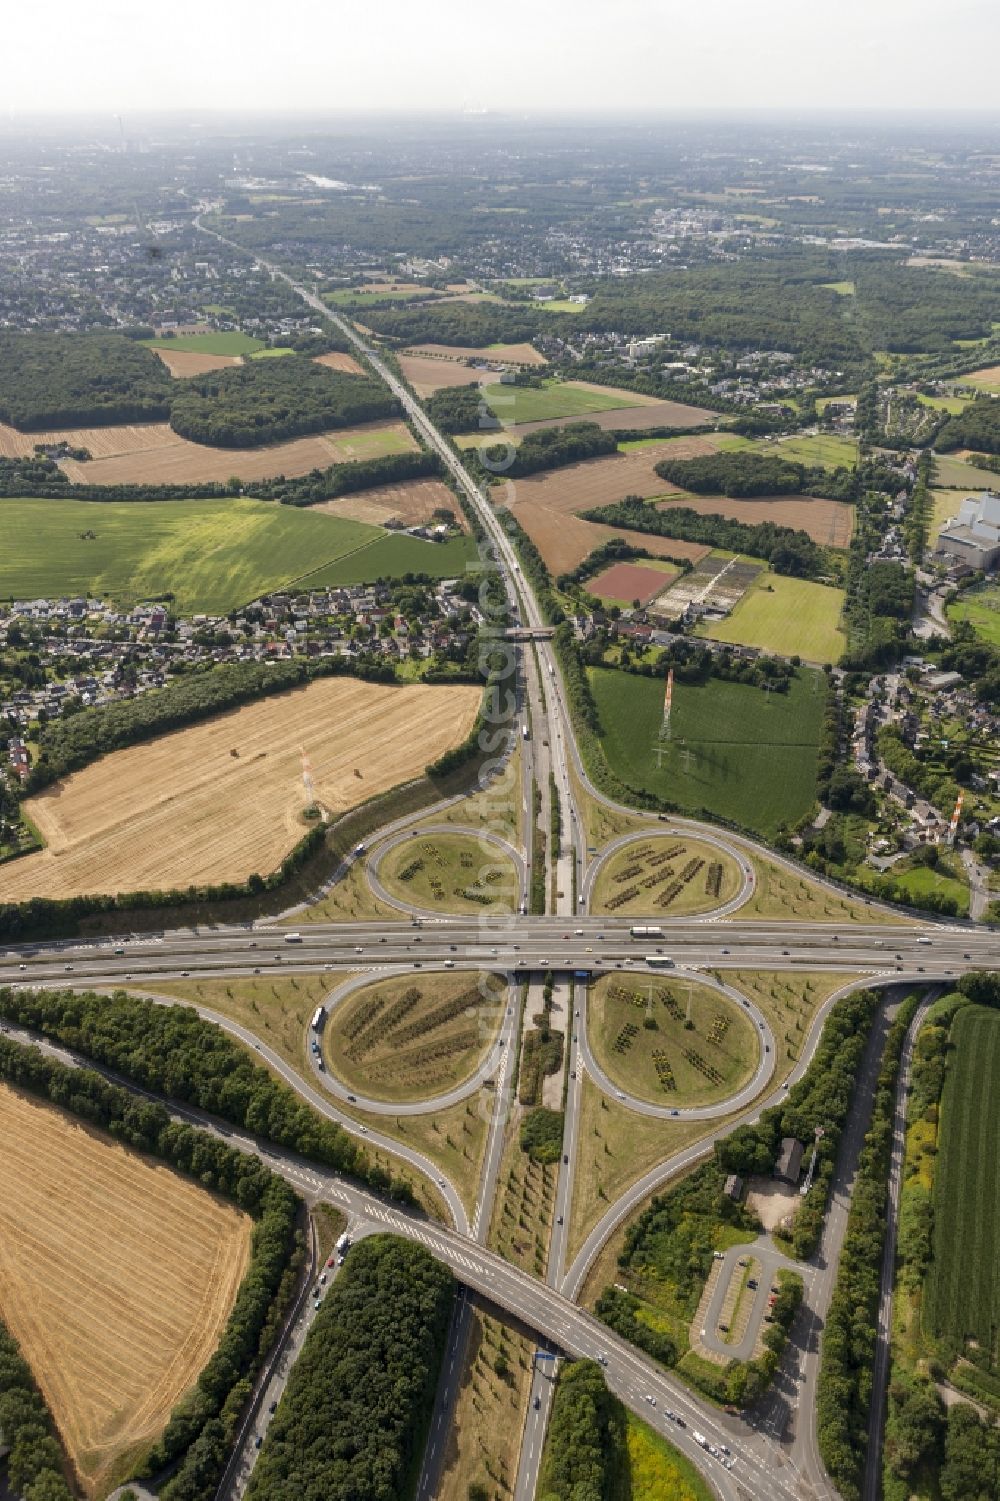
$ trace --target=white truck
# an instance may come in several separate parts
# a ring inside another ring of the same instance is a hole
[[[293,933],[284,934],[284,941],[287,943],[302,943],[302,937],[300,933],[295,932]]]

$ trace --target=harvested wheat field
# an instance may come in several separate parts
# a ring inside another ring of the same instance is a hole
[[[695,564],[712,550],[708,545],[637,533],[626,529],[588,521],[568,513],[544,508],[515,505],[513,509],[515,515],[536,545],[550,571],[556,575],[573,570],[598,546],[614,537],[644,548],[655,557],[689,559]]]
[[[163,347],[154,347],[153,351],[169,369],[171,375],[177,378],[187,378],[218,369],[242,363],[242,355],[224,355],[182,350],[173,350]]]
[[[658,509],[669,510],[671,503],[694,510],[703,515],[713,514],[752,525],[768,522],[806,532],[818,544],[843,549],[849,546],[853,528],[854,508],[850,503],[800,496],[761,497],[754,499],[734,499],[681,493],[675,501],[662,502]]]
[[[419,397],[424,398],[443,388],[463,385],[488,384],[499,381],[501,372],[474,368],[458,361],[412,354],[399,356],[400,367],[404,377],[411,385]]]
[[[47,1401],[86,1494],[102,1493],[121,1479],[123,1457],[139,1453],[159,1436],[176,1401],[190,1388],[215,1349],[248,1263],[251,1220],[167,1167],[136,1154],[59,1110],[0,1085],[0,1315],[19,1344]]]
[[[421,773],[426,765],[465,737],[475,720],[482,695],[476,686],[380,685],[347,678],[327,678],[220,715],[208,721],[111,754],[27,801],[25,808],[46,842],[43,851],[0,865],[0,900],[173,888],[241,879],[274,869],[304,832],[303,751],[310,757],[316,801],[335,814]]]
[[[547,364],[547,360],[528,343],[500,344],[490,347],[467,347],[444,345],[432,343],[422,343],[407,348],[403,353],[407,355],[422,355],[450,361],[459,361],[470,358],[479,360],[528,366],[541,366]]]
[[[553,419],[544,419],[514,424],[507,432],[520,436],[537,429],[563,426],[583,421],[594,424],[605,430],[632,430],[662,427],[687,427],[703,422],[707,425],[716,421],[718,414],[701,408],[649,397],[634,396],[637,404]],[[572,382],[575,388],[605,392],[609,389],[584,382]],[[703,451],[715,452],[715,446]],[[686,456],[677,452],[676,457]]]
[[[340,372],[357,375],[364,375],[365,372],[353,356],[346,352],[334,351],[316,357],[314,362]]]
[[[440,480],[427,479],[407,481],[392,485],[379,486],[311,506],[310,510],[381,526],[395,518],[408,526],[421,525],[432,521],[435,509],[449,510],[463,531],[468,531],[468,523],[452,491]]]
[[[967,383],[990,388],[1000,388],[1000,364],[988,367],[980,368],[958,378],[961,383]]]

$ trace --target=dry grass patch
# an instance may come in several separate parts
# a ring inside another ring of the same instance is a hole
[[[356,359],[347,352],[333,351],[315,357],[315,363],[340,372],[350,374],[362,376],[366,373]]]
[[[527,366],[543,366],[548,361],[528,343],[504,344],[482,347],[441,345],[431,342],[411,346],[404,351],[403,355],[423,355],[443,361],[460,362],[470,359]]]
[[[702,515],[718,515],[750,525],[768,522],[806,532],[818,544],[844,550],[849,546],[853,527],[854,507],[846,502],[798,496],[763,497],[756,499],[732,499],[727,497],[694,495],[682,491],[676,499],[663,502],[657,509],[668,512],[672,505],[693,510]],[[661,481],[661,489],[671,491],[673,487]]]
[[[154,994],[172,997],[214,1011],[249,1029],[305,1078],[310,1079],[306,1066],[308,1025],[316,1007],[325,1002],[334,982],[338,986],[350,980],[352,975],[338,971],[335,975],[304,974],[277,978],[273,975],[250,978],[191,980],[165,983],[155,982]]]
[[[533,1161],[520,1145],[520,1125],[526,1110],[515,1102],[507,1127],[508,1134],[500,1169],[488,1240],[489,1246],[513,1264],[540,1278],[546,1274],[559,1169],[558,1163],[540,1164]]]
[[[535,1344],[525,1334],[500,1322],[472,1303],[471,1327],[453,1419],[446,1441],[447,1446],[436,1501],[468,1501],[471,1487],[479,1482],[490,1496],[512,1494],[518,1467],[521,1437],[531,1384],[531,1358]]]
[[[478,369],[457,361],[417,354],[403,354],[398,357],[402,374],[420,398],[425,398],[444,388],[467,385],[490,384],[499,381],[501,372]]]
[[[441,480],[423,479],[370,488],[356,494],[343,496],[311,506],[311,510],[381,526],[396,519],[407,526],[421,525],[433,521],[435,510],[442,509],[451,512],[463,532],[468,532],[468,522],[450,489]]]
[[[589,907],[592,913],[655,918],[682,916],[714,910],[734,898],[741,887],[741,872],[735,860],[721,848],[684,836],[651,834],[626,846],[608,858],[597,876]]]
[[[799,1057],[817,1009],[830,995],[851,982],[851,975],[824,971],[800,972],[727,970],[714,972],[716,978],[732,986],[752,1000],[768,1020],[776,1041],[775,1073],[766,1088],[770,1090],[783,1081]]]
[[[242,363],[242,356],[206,353],[163,347],[154,347],[153,351],[166,366],[173,377],[183,379]]]
[[[106,1489],[125,1462],[157,1438],[178,1398],[190,1387],[216,1347],[249,1260],[250,1219],[161,1164],[155,1164],[57,1110],[0,1085],[0,1314],[23,1350],[56,1421],[64,1443],[88,1495]]]
[[[846,921],[885,925],[910,925],[915,920],[865,905],[863,899],[853,900],[818,885],[796,871],[779,866],[754,854],[751,859],[755,872],[755,888],[752,895],[729,920],[746,921],[754,918],[835,923]]]
[[[249,705],[141,745],[117,751],[30,799],[25,809],[47,843],[43,851],[0,867],[0,899],[161,889],[239,879],[273,869],[303,833],[302,751],[309,751],[317,803],[338,813],[420,773],[428,762],[462,739],[474,723],[481,695],[475,686],[381,685],[333,677]]]

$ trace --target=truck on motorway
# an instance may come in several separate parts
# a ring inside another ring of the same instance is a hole
[[[528,725],[526,723],[522,728],[522,738],[527,741],[530,737]]]
[[[293,933],[284,934],[284,941],[287,943],[300,943],[303,941],[300,933],[295,932]]]
[[[696,1443],[707,1450],[709,1446],[708,1440],[705,1435],[696,1430],[693,1430],[693,1437]]]
[[[656,968],[670,968],[675,967],[672,959],[663,955],[646,955],[645,962],[648,966]]]
[[[351,1245],[351,1238],[345,1230],[338,1239],[335,1244],[335,1251],[337,1255],[344,1255]]]
[[[661,927],[653,925],[646,926],[640,925],[635,925],[630,928],[630,936],[633,938],[662,938],[664,935]]]
[[[312,1030],[318,1031],[325,1019],[325,1006],[321,1004],[316,1009],[313,1015],[311,1023]]]

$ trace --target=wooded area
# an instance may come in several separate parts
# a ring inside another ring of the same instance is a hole
[[[31,431],[162,420],[169,416],[173,383],[168,371],[156,354],[137,341],[115,333],[62,334],[33,331],[27,334],[0,330],[0,419],[26,431]]]
[[[816,578],[829,571],[823,550],[805,533],[770,522],[749,525],[714,514],[703,515],[687,507],[673,505],[660,510],[636,496],[628,496],[619,502],[594,508],[583,513],[585,519],[646,533],[697,542],[768,561],[776,573],[805,578]]]

